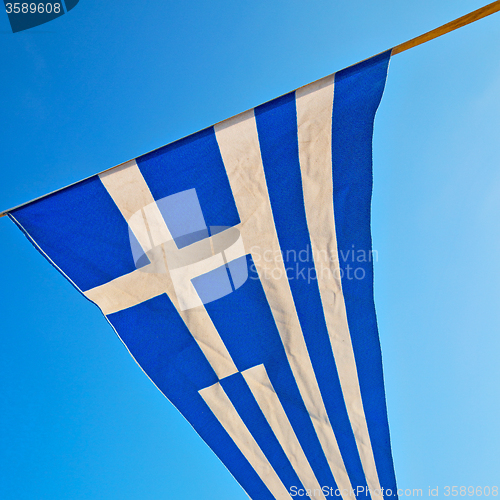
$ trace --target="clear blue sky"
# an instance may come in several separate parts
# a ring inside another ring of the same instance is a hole
[[[444,498],[443,486],[500,486],[500,356],[500,13],[392,59],[385,93],[375,122],[374,161],[373,238],[379,261],[375,263],[375,294],[384,361],[388,408],[397,480],[401,488],[440,487],[439,498]],[[81,1],[69,14],[30,31],[11,34],[6,14],[0,14],[1,183],[0,209],[6,209],[137,156],[379,52],[482,6],[484,0],[354,0],[262,1]],[[7,218],[0,219],[0,402],[0,500],[146,500],[169,499],[238,500],[248,498],[211,451],[140,370],[95,306],[86,301],[37,253]]]

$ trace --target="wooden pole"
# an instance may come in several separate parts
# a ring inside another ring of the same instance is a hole
[[[498,0],[461,17],[424,34],[398,45],[392,49],[392,55],[395,55],[424,43],[460,28],[499,11],[500,11],[500,0]]]

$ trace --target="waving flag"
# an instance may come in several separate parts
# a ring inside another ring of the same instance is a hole
[[[372,177],[371,143],[374,117],[383,92],[391,52],[386,52],[129,162],[11,211],[9,215],[39,250],[84,296],[97,305],[142,369],[213,450],[253,500],[282,499],[298,496],[384,499],[397,496],[386,411],[381,356],[373,298],[373,257],[370,228]]]

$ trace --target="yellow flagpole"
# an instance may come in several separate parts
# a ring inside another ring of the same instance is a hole
[[[422,44],[467,25],[492,14],[500,11],[500,0],[498,0],[487,5],[461,17],[426,33],[396,46],[392,50],[392,55],[395,55]]]
[[[497,0],[485,6],[441,26],[424,34],[396,46],[392,48],[391,56],[395,55],[422,44],[474,22],[478,20],[500,11],[500,0]],[[0,218],[8,214],[8,212],[37,200],[71,186],[82,181],[78,181],[74,183],[30,201],[17,206],[0,213]],[[90,177],[104,173],[126,163],[124,162],[119,165],[112,167]]]

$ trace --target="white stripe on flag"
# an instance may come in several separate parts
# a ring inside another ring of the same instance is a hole
[[[243,371],[242,374],[245,380],[274,433],[283,450],[300,480],[304,488],[320,492],[315,498],[325,499],[318,482],[284,410],[268,376],[264,365],[262,364]]]
[[[112,170],[99,175],[101,181],[108,192],[115,202],[145,252],[149,251],[155,246],[173,239],[164,221],[159,209],[134,159],[123,165]]]
[[[345,305],[341,286],[340,271],[334,219],[331,135],[334,92],[334,74],[300,89],[296,93],[296,100],[299,154],[306,215],[319,288],[331,344],[349,417],[354,434],[368,486],[372,492],[381,491],[363,407],[356,366],[347,320]],[[382,497],[371,493],[375,497]]]
[[[290,499],[290,495],[241,418],[223,389],[219,382],[213,385],[199,391],[199,393],[236,445],[265,484],[276,500],[286,500]]]
[[[267,279],[261,275],[261,281],[292,370],[303,400],[308,411],[331,470],[339,489],[350,492],[351,484],[337,442],[326,411],[301,329],[283,261],[277,258],[281,253],[271,208],[260,150],[257,128],[253,110],[249,110],[215,126],[216,136],[240,218],[241,222],[238,226],[242,235],[245,248],[250,250],[255,263],[261,256],[259,252],[268,251],[274,257],[272,262],[266,262],[270,267],[270,276],[277,276],[279,279]],[[348,494],[343,493],[343,497],[348,500]]]

